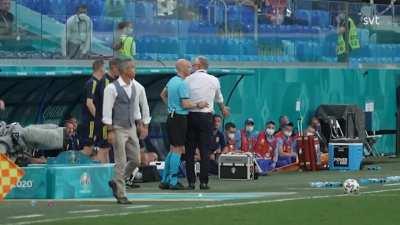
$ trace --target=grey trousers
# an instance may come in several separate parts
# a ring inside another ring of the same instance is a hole
[[[115,165],[115,169],[114,182],[116,182],[118,191],[117,192],[117,197],[121,198],[126,196],[126,191],[125,180],[130,177],[132,173],[140,164],[140,151],[139,140],[137,134],[136,125],[128,129],[116,126],[114,126],[115,132],[115,143],[113,144]]]

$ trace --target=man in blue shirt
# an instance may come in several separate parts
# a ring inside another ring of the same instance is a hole
[[[177,60],[176,67],[177,75],[170,79],[166,86],[163,90],[160,95],[163,101],[168,107],[167,131],[170,144],[170,151],[165,160],[164,174],[160,185],[160,189],[165,189],[180,190],[184,189],[184,186],[178,182],[178,175],[181,158],[181,155],[185,153],[185,149],[187,126],[187,121],[188,109],[198,108],[201,109],[208,106],[208,103],[203,101],[194,103],[190,100],[188,85],[184,79],[190,75],[191,67],[191,63],[183,59]]]
[[[214,115],[213,116],[213,123],[214,127],[213,129],[212,136],[210,144],[210,149],[209,164],[210,162],[209,168],[209,172],[212,174],[218,174],[218,161],[219,157],[222,153],[223,149],[225,146],[225,138],[223,132],[220,130],[222,121],[222,116],[217,114],[216,114]]]

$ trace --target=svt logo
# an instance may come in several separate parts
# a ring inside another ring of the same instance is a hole
[[[363,24],[366,25],[380,25],[380,17],[376,16],[370,17],[366,16],[361,18]]]

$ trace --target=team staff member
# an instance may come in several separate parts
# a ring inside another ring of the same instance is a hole
[[[200,163],[200,189],[209,189],[208,182],[209,147],[213,128],[212,117],[214,110],[214,101],[217,103],[224,116],[229,116],[229,108],[224,105],[222,93],[221,93],[219,80],[215,77],[207,73],[208,65],[209,67],[208,60],[204,57],[197,57],[194,62],[193,67],[195,72],[187,78],[191,100],[194,102],[204,101],[208,103],[207,107],[200,109],[190,109],[188,117],[188,135],[186,157],[187,157],[186,162],[187,177],[189,185],[189,189],[194,189],[196,178],[194,168],[194,159],[196,148],[199,148],[201,160]]]
[[[148,135],[148,125],[151,119],[149,115],[149,109],[144,88],[139,83],[134,80],[135,74],[135,64],[130,58],[120,61],[119,68],[120,77],[111,84],[106,87],[104,91],[103,116],[103,123],[107,125],[108,139],[113,146],[115,163],[115,174],[113,180],[109,181],[109,186],[112,188],[113,194],[119,204],[131,204],[126,195],[126,185],[125,180],[130,177],[133,172],[140,164],[140,152],[139,139],[137,133],[137,123],[141,139]]]
[[[241,141],[241,151],[244,152],[254,152],[254,147],[256,143],[258,135],[258,131],[256,131],[254,130],[254,126],[255,124],[253,119],[252,118],[248,118],[245,122],[245,127],[240,131]]]
[[[298,155],[297,136],[296,134],[293,134],[293,129],[294,127],[292,123],[290,122],[282,128],[282,131],[275,135],[276,141],[276,146],[278,154],[277,168],[278,167],[279,167],[287,165],[296,162],[298,158]]]
[[[181,190],[185,188],[178,180],[178,175],[181,158],[181,155],[185,153],[185,146],[187,133],[187,121],[188,109],[201,109],[209,105],[205,101],[193,103],[190,99],[188,84],[185,82],[185,78],[189,76],[191,71],[191,65],[189,61],[182,59],[177,61],[176,66],[177,76],[171,78],[163,90],[160,95],[164,103],[168,105],[168,111],[169,115],[167,119],[167,125],[168,137],[170,144],[170,151],[165,160],[165,165],[163,177],[160,185],[160,189],[166,189]]]
[[[221,129],[222,120],[222,116],[221,116],[217,114],[213,116],[213,128],[212,135],[210,143],[210,149],[209,158],[210,162],[209,167],[209,173],[218,175],[218,161],[219,157],[222,153],[223,150],[226,145],[224,134],[220,129]]]
[[[118,65],[119,59],[113,59],[109,61],[109,71],[103,78],[97,88],[96,93],[99,97],[98,103],[96,104],[95,131],[96,131],[95,138],[96,136],[95,146],[99,148],[98,155],[99,160],[104,163],[109,163],[110,161],[109,157],[111,145],[107,142],[107,127],[102,121],[103,105],[104,95],[104,91],[107,86],[118,78]]]
[[[83,153],[89,156],[94,155],[93,146],[95,143],[95,137],[99,132],[95,129],[101,129],[101,127],[97,126],[95,121],[96,117],[96,109],[99,109],[100,99],[101,97],[99,93],[99,85],[104,76],[104,60],[95,60],[92,67],[93,71],[93,75],[86,83],[84,89],[84,102],[82,114],[83,124],[83,132],[82,137]],[[100,154],[93,158],[102,162],[106,162],[104,158],[100,157],[104,154]]]
[[[275,131],[275,123],[272,121],[270,121],[266,123],[266,127],[264,132],[259,133],[255,147],[255,152],[258,159],[258,162],[263,171],[268,171],[273,169],[277,166],[276,165],[278,158],[277,139],[274,135]]]

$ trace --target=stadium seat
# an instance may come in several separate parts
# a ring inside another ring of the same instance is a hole
[[[308,10],[304,10],[302,9],[300,10],[296,10],[294,14],[295,19],[304,20],[302,21],[307,21],[307,24],[310,25],[311,25],[311,16],[309,11]]]

